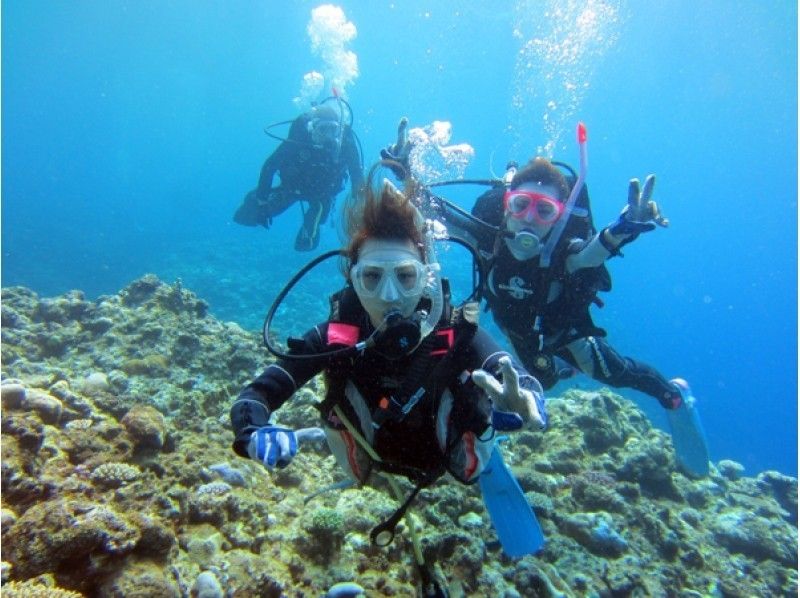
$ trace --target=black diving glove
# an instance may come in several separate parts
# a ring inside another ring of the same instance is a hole
[[[413,143],[409,142],[407,133],[408,121],[408,117],[402,117],[398,123],[397,138],[395,143],[381,150],[380,155],[382,159],[396,163],[395,165],[389,164],[388,166],[397,178],[401,180],[410,175],[409,162],[409,157],[410,153],[413,148]]]
[[[655,183],[655,175],[650,174],[646,177],[643,189],[640,190],[640,181],[635,178],[629,182],[628,202],[617,220],[608,227],[611,234],[617,236],[629,234],[637,234],[654,230],[658,226],[665,227],[669,226],[669,220],[661,215],[658,204],[651,199]]]
[[[619,248],[636,239],[639,234],[652,231],[658,226],[665,227],[669,226],[669,220],[661,214],[658,204],[651,199],[655,182],[655,175],[650,174],[645,178],[644,189],[640,189],[640,181],[635,178],[629,182],[628,202],[621,212],[616,221],[610,224],[601,234],[601,241],[612,254],[618,253]],[[605,235],[606,231],[612,237],[614,242],[609,245]]]

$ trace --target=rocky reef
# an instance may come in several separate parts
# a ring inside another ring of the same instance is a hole
[[[357,581],[369,596],[414,596],[417,589],[406,525],[388,548],[371,546],[368,532],[398,506],[381,487],[330,491],[304,502],[304,498],[344,477],[323,446],[305,446],[289,468],[272,473],[232,454],[226,414],[232,397],[269,361],[257,335],[209,316],[207,304],[177,283],[169,285],[148,274],[114,295],[88,300],[78,291],[47,299],[19,286],[2,290],[2,593],[9,596],[266,596],[321,596],[337,582]],[[612,393],[571,391],[548,400],[552,424],[546,433],[522,432],[503,444],[503,450],[544,529],[548,544],[540,555],[513,560],[503,556],[476,489],[444,480],[421,492],[411,511],[421,532],[422,552],[446,580],[452,596],[620,596],[733,597],[797,595],[797,480],[773,471],[745,477],[742,466],[729,460],[713,464],[709,479],[691,480],[676,470],[669,436],[654,428],[635,406]],[[279,415],[288,427],[313,425],[323,382],[314,380]]]

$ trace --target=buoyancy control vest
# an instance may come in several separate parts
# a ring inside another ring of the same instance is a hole
[[[383,471],[402,475],[417,483],[428,484],[449,470],[448,447],[440,448],[437,436],[437,417],[443,394],[449,390],[454,400],[449,420],[458,430],[471,431],[480,436],[486,432],[490,418],[489,406],[484,394],[466,377],[459,376],[458,365],[454,357],[460,348],[470,343],[477,328],[477,303],[454,309],[449,303],[449,292],[445,287],[446,308],[433,331],[411,355],[397,360],[389,360],[372,351],[334,361],[325,373],[327,392],[319,408],[325,418],[336,405],[340,407],[351,421],[363,430],[368,425],[372,444],[383,461],[371,465]],[[331,314],[329,325],[351,327],[350,338],[364,336],[368,319],[353,289],[349,286],[331,297]],[[356,408],[346,396],[347,383],[353,384],[363,400],[369,421],[364,421],[364,410]],[[340,342],[346,335],[335,333]],[[458,479],[462,479],[458,472],[450,471]]]

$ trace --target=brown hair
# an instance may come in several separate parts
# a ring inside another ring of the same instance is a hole
[[[345,233],[348,239],[343,267],[345,275],[358,260],[360,250],[366,240],[373,239],[399,241],[410,240],[418,249],[422,261],[424,261],[424,239],[419,220],[418,212],[412,201],[420,187],[414,179],[406,178],[403,193],[384,178],[377,184],[377,174],[383,172],[383,167],[388,165],[384,162],[378,162],[371,168],[363,192],[349,202],[345,207]]]
[[[525,166],[516,173],[511,182],[511,187],[515,188],[526,182],[534,182],[543,185],[552,186],[557,189],[560,200],[564,201],[568,198],[569,192],[569,187],[563,173],[548,160],[544,158],[538,157],[528,162]]]

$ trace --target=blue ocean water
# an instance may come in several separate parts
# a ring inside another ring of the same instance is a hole
[[[346,87],[368,166],[394,137],[397,118],[406,114],[416,126],[443,119],[453,124],[453,143],[469,143],[476,151],[464,175],[476,179],[501,173],[509,158],[523,162],[539,150],[577,164],[573,130],[579,118],[589,126],[589,184],[597,224],[613,220],[626,201],[628,179],[657,173],[656,197],[672,225],[640,238],[610,265],[615,287],[596,317],[617,350],[653,364],[668,376],[687,377],[699,399],[713,459],[737,459],[751,474],[768,468],[797,475],[797,6],[790,2],[675,1],[663,3],[553,0],[356,2],[338,2],[358,34],[346,47],[357,56],[359,73]],[[213,314],[255,329],[283,283],[311,256],[291,251],[300,210],[282,215],[270,231],[235,226],[231,216],[245,193],[255,185],[262,162],[278,143],[263,135],[264,126],[299,113],[293,102],[304,74],[323,67],[306,34],[313,2],[46,2],[2,2],[2,285],[25,285],[46,296],[79,288],[91,297],[115,292],[146,271],[181,282],[209,301]],[[650,398],[627,392],[663,427],[665,417]],[[455,188],[449,197],[468,209],[478,190]],[[315,320],[326,311],[323,300],[309,313],[294,309],[291,317]],[[320,250],[338,246],[335,228],[326,226]],[[446,269],[466,268],[464,259],[451,259]]]

